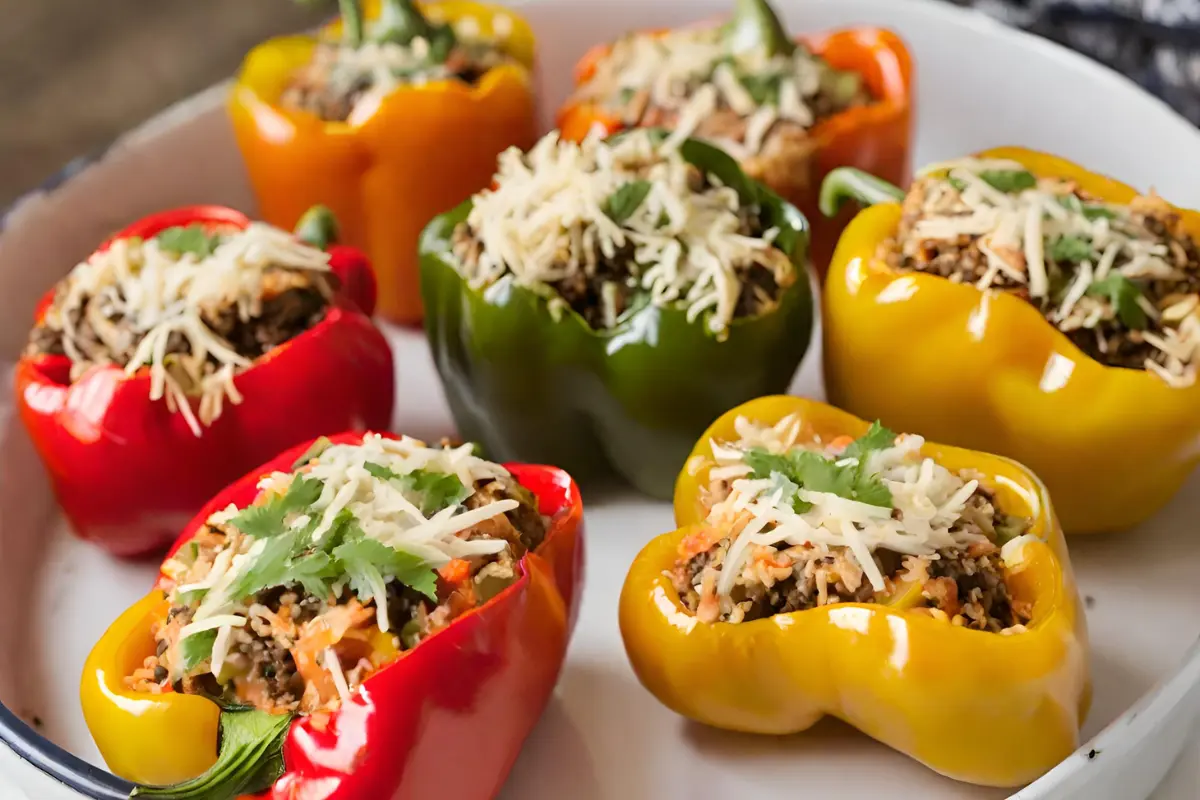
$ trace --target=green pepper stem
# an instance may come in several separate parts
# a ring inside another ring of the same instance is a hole
[[[864,206],[903,200],[905,193],[902,189],[877,177],[858,169],[847,167],[839,167],[829,172],[823,181],[821,187],[818,206],[821,213],[827,217],[835,217],[847,200],[854,200]]]
[[[304,213],[294,228],[294,233],[300,240],[323,250],[336,243],[339,235],[339,227],[335,216],[329,208],[323,205],[315,205]]]
[[[420,11],[412,0],[382,0],[378,25],[374,38],[381,42],[385,41],[403,45],[409,44],[414,38],[420,37],[429,40],[435,31],[434,27]]]
[[[363,40],[363,17],[361,8],[358,0],[338,0],[339,8],[343,26],[343,42],[350,47],[359,47]]]
[[[790,56],[796,49],[796,45],[789,36],[780,19],[766,0],[735,0],[734,12],[725,29],[725,36],[732,52],[737,53],[760,52],[765,50],[767,56],[785,55]]]

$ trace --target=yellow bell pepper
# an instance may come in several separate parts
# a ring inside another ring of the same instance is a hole
[[[502,40],[506,51],[518,62],[490,69],[474,86],[456,80],[401,86],[388,94],[366,120],[325,121],[308,112],[284,108],[277,102],[295,72],[310,60],[318,39],[311,36],[285,36],[261,44],[247,56],[228,103],[233,126],[264,221],[290,230],[307,208],[318,203],[328,206],[340,221],[342,242],[367,251],[376,269],[379,314],[398,323],[417,323],[422,317],[417,264],[417,237],[430,219],[488,185],[495,171],[497,155],[509,146],[530,147],[536,139],[536,111],[531,78],[535,44],[529,25],[509,9],[462,0],[447,0],[429,6],[443,22],[474,18],[484,35],[493,34],[501,17],[511,23],[511,32]],[[379,15],[379,1],[365,3],[368,19]],[[325,31],[330,37],[340,32],[340,22]]]
[[[829,402],[860,416],[880,419],[890,427],[918,431],[935,439],[1011,457],[1029,466],[1047,483],[1067,534],[1121,530],[1141,523],[1167,503],[1200,460],[1200,384],[1174,389],[1150,372],[1104,366],[1083,353],[1027,302],[1005,292],[986,292],[927,273],[895,273],[876,258],[877,246],[895,232],[902,212],[898,203],[881,203],[861,211],[840,239],[825,287],[823,311],[825,383]],[[1021,163],[1036,175],[1069,178],[1106,203],[1127,203],[1137,194],[1132,188],[1057,157],[1014,147],[981,152],[980,157],[1010,159]],[[1200,237],[1200,212],[1178,210],[1190,235]]]
[[[156,588],[115,620],[86,660],[81,683],[81,701],[84,718],[108,767],[116,774],[134,782],[150,785],[170,785],[199,776],[216,762],[220,708],[207,697],[170,692],[155,694],[134,691],[125,684],[125,678],[141,667],[146,658],[155,654],[154,621],[164,619],[169,606],[163,591]]]
[[[1005,512],[1028,516],[1034,524],[1006,565],[1006,581],[1015,600],[1033,602],[1033,617],[1025,632],[1005,635],[960,628],[899,606],[848,602],[739,623],[702,624],[684,607],[667,574],[676,562],[680,543],[706,516],[699,490],[708,483],[708,467],[680,474],[675,496],[677,531],[655,538],[634,561],[620,596],[620,626],[628,656],[641,683],[670,709],[707,725],[745,732],[783,735],[807,729],[825,715],[834,716],[946,776],[981,785],[1012,787],[1034,780],[1079,746],[1079,729],[1091,699],[1086,628],[1063,537],[1044,487],[1030,471],[1005,458],[927,443],[922,452],[951,470],[976,469]],[[806,433],[828,441],[839,435],[861,436],[868,423],[822,403],[794,397],[764,397],[734,409],[715,421],[692,453],[711,459],[711,441],[737,439],[733,422],[739,416],[770,425],[794,412],[804,421]]]

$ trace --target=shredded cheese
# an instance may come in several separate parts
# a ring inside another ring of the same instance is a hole
[[[458,264],[475,288],[488,286],[509,276],[521,285],[545,285],[594,269],[598,258],[614,258],[619,248],[629,248],[633,263],[647,265],[639,278],[655,305],[683,304],[692,320],[706,313],[708,326],[715,334],[725,332],[734,317],[741,288],[741,272],[757,264],[771,269],[778,285],[785,286],[795,279],[795,269],[787,255],[765,239],[742,235],[741,203],[735,189],[714,184],[698,191],[691,185],[696,171],[669,142],[657,145],[648,131],[634,131],[611,143],[596,131],[580,144],[560,140],[554,131],[542,139],[527,155],[514,148],[502,153],[493,189],[477,194],[467,224],[482,248],[475,262]],[[605,213],[605,202],[636,180],[650,183],[646,197],[618,223]]]
[[[127,374],[149,371],[151,400],[165,399],[171,409],[182,414],[196,437],[221,415],[225,399],[236,405],[243,398],[234,385],[235,375],[252,362],[208,326],[205,318],[232,307],[244,322],[260,314],[268,270],[328,272],[329,255],[296,239],[291,233],[263,224],[253,223],[244,230],[225,233],[213,253],[205,258],[165,251],[156,239],[120,239],[74,268],[62,284],[43,324],[62,331],[64,353],[73,360],[73,378],[92,365],[83,352],[79,326],[85,307],[91,333],[115,353],[127,350],[130,335],[138,342],[124,367]],[[168,352],[172,337],[182,337],[188,344],[187,352]],[[192,410],[192,392],[200,397],[198,409]],[[125,329],[112,322],[120,318]]]

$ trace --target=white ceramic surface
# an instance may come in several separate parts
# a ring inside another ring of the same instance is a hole
[[[579,625],[557,693],[502,794],[508,800],[835,796],[907,798],[1001,798],[1009,793],[954,784],[838,724],[822,723],[810,733],[786,739],[733,735],[686,723],[657,704],[636,682],[622,652],[616,621],[616,599],[627,565],[647,538],[671,527],[670,507],[616,491],[586,492],[589,544],[587,584]],[[1003,28],[982,17],[923,0],[777,0],[795,30],[868,22],[887,25],[905,36],[916,55],[920,85],[918,163],[992,145],[1018,143],[1058,152],[1144,187],[1153,185],[1179,205],[1200,206],[1200,134],[1132,84],[1057,47]],[[1153,796],[1156,800],[1196,800],[1200,795],[1200,747],[1188,736],[1200,707],[1200,581],[1200,546],[1192,523],[1200,509],[1200,477],[1155,521],[1125,535],[1072,541],[1072,554],[1083,591],[1088,597],[1097,698],[1084,737],[1095,739],[1037,783],[1011,796],[1017,800],[1140,800],[1147,797],[1187,741],[1187,754]],[[95,638],[153,580],[154,564],[117,563],[68,537],[30,446],[6,402],[0,404],[0,606],[10,612],[0,615],[0,701],[27,721],[37,717],[45,736],[87,759],[99,760],[77,707],[76,686],[82,661]],[[27,200],[8,217],[0,241],[0,355],[10,364],[22,346],[34,300],[110,230],[149,211],[190,202],[219,202],[253,210],[217,89],[186,102],[127,137],[101,159],[60,186]],[[542,41],[542,81],[548,111],[566,94],[570,64],[590,44],[632,28],[673,25],[722,11],[726,0],[636,3],[625,0],[537,0],[522,5]],[[397,428],[424,437],[450,432],[450,422],[420,335],[393,330],[399,363]],[[46,800],[76,796],[0,747],[0,798]],[[819,394],[816,345],[794,388],[803,394]],[[987,731],[965,732],[986,746]]]

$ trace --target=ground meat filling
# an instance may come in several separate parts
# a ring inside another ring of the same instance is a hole
[[[242,398],[232,385],[233,376],[270,351],[323,321],[334,296],[336,281],[328,266],[329,255],[298,241],[288,232],[258,223],[243,229],[208,230],[198,225],[169,228],[150,239],[120,238],[78,266],[56,287],[52,301],[31,332],[25,354],[32,356],[64,356],[71,360],[68,378],[73,382],[95,366],[118,366],[130,374],[146,368],[151,376],[151,400],[165,398],[172,409],[182,412],[195,435],[220,416],[225,399],[236,405]],[[189,398],[200,397],[199,409],[193,414]]]
[[[460,502],[461,514],[495,507],[501,511],[453,533],[450,551],[475,543],[477,555],[460,555],[438,570],[434,597],[381,570],[382,595],[369,594],[356,579],[356,565],[336,545],[302,544],[290,562],[299,563],[319,552],[345,559],[347,575],[326,574],[321,594],[313,594],[313,586],[281,576],[247,597],[227,600],[236,615],[243,616],[246,623],[222,628],[199,657],[188,654],[199,634],[183,635],[204,607],[204,596],[193,588],[208,583],[231,553],[254,553],[254,537],[238,529],[238,516],[227,522],[219,513],[167,565],[166,571],[175,581],[166,618],[155,627],[156,651],[126,682],[137,691],[201,694],[226,703],[244,703],[269,711],[311,713],[331,710],[341,699],[334,670],[351,692],[370,674],[516,581],[520,558],[543,543],[550,522],[538,512],[536,498],[499,467],[475,459],[466,468],[480,475]],[[371,501],[368,496],[354,512],[362,527],[339,530],[337,537],[359,545],[377,530],[361,522]],[[446,491],[448,477],[433,480],[418,472],[436,492]],[[408,495],[425,508],[430,495]],[[218,668],[213,662],[223,650]],[[372,459],[384,451],[376,447]]]
[[[997,633],[1019,633],[1032,618],[1032,605],[1014,599],[1008,590],[1000,545],[1026,533],[1031,521],[998,511],[994,494],[973,474],[955,475],[919,458],[919,437],[897,437],[889,432],[875,436],[875,451],[857,443],[837,442],[828,447],[795,445],[797,427],[747,429],[749,441],[713,446],[717,457],[705,497],[709,525],[684,540],[671,580],[686,608],[704,621],[737,623],[840,603],[884,603],[963,627]],[[851,506],[851,513],[867,513],[857,521],[829,519],[829,513],[847,504],[827,492],[807,489],[806,476],[818,484],[836,470],[859,470],[860,466],[840,457],[847,453],[862,463],[883,467],[876,475],[848,471],[832,483],[843,493],[871,492],[871,504],[892,502],[889,514]],[[903,528],[904,508],[929,509],[929,503],[940,507],[936,513],[923,512],[935,531],[924,543]],[[755,526],[765,538],[786,526],[809,534],[790,535],[775,543],[748,542],[726,532],[731,524],[736,531]],[[844,524],[853,524],[860,542],[878,542],[868,550],[875,581],[860,561],[863,551],[840,542]],[[734,567],[736,578],[720,586],[734,549],[744,552]],[[780,434],[763,440],[764,430]]]
[[[460,20],[457,31],[447,26],[436,27],[429,38],[418,36],[405,45],[390,41],[368,41],[353,47],[338,41],[322,41],[315,47],[311,60],[293,74],[279,101],[285,107],[311,113],[326,121],[351,121],[357,108],[371,111],[378,101],[399,87],[407,85],[418,86],[437,81],[453,80],[474,86],[490,70],[515,60],[505,51],[501,38],[485,38],[480,35],[477,23],[473,20]]]
[[[858,74],[838,70],[800,46],[792,52],[768,55],[767,50],[733,53],[722,28],[676,31],[663,35],[632,34],[616,42],[610,53],[597,64],[593,76],[577,90],[575,101],[596,103],[627,127],[683,128],[686,134],[709,140],[743,161],[805,155],[811,148],[808,131],[825,119],[872,101]]]
[[[645,131],[636,131],[609,142],[594,134],[581,144],[563,142],[552,133],[527,154],[514,150],[502,154],[494,189],[476,195],[473,211],[452,233],[452,254],[457,267],[478,288],[510,277],[551,297],[551,310],[569,307],[595,330],[611,329],[648,304],[686,308],[690,319],[704,317],[711,331],[722,337],[734,319],[766,314],[778,306],[783,292],[798,280],[789,256],[773,244],[780,230],[769,226],[762,208],[743,204],[737,193],[683,158],[674,145]]]
[[[1034,305],[1083,352],[1103,365],[1152,371],[1173,387],[1193,384],[1200,341],[1200,247],[1177,211],[1155,194],[1138,197],[1126,205],[1104,203],[1071,181],[1036,177],[1014,161],[968,159],[934,167],[914,183],[903,204],[903,214],[896,235],[881,245],[879,257],[894,269],[927,272],[986,289],[1011,292]]]

